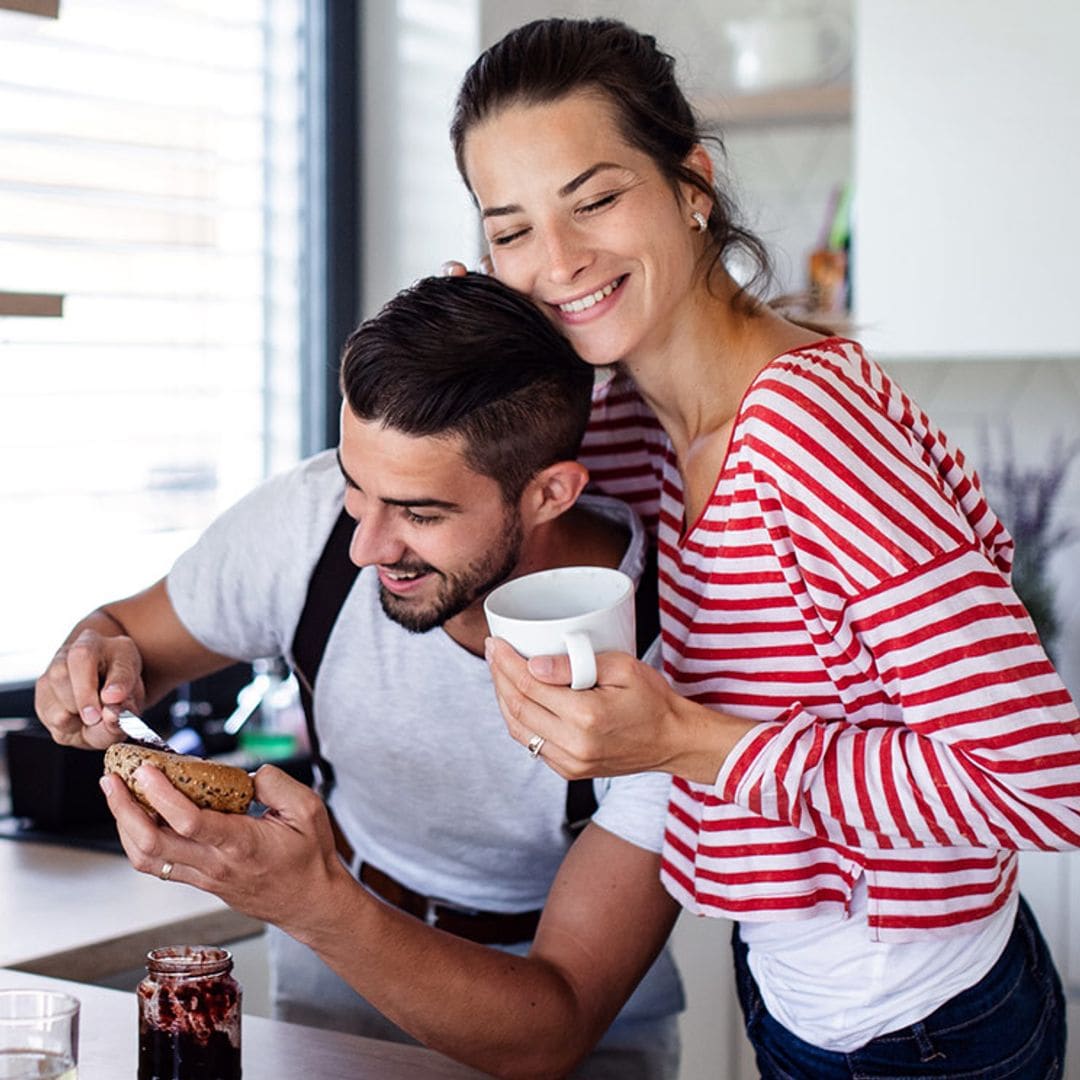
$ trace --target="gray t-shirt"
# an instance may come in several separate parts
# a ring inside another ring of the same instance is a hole
[[[461,906],[487,910],[522,911],[541,907],[568,846],[563,827],[567,782],[528,755],[508,734],[496,702],[486,662],[461,648],[441,629],[413,635],[386,617],[379,606],[377,574],[361,571],[329,640],[316,685],[315,708],[321,751],[334,768],[337,783],[329,799],[336,817],[359,856],[415,890]],[[188,631],[209,649],[241,660],[288,654],[310,575],[343,503],[343,481],[333,452],[324,452],[260,486],[216,520],[194,546],[178,559],[166,581],[172,604]],[[670,777],[654,773],[594,782],[599,805],[593,821],[620,838],[652,852],[661,850]],[[636,579],[643,564],[646,540],[640,522],[622,503],[601,497],[586,497],[581,504],[624,523],[632,535],[621,568]]]

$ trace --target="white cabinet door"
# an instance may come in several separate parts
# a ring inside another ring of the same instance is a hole
[[[1080,236],[1080,64],[1080,4],[1071,0],[907,0],[857,0],[854,110],[855,202],[853,288],[857,334],[881,357],[1080,356],[1080,329],[1075,299],[1080,277],[1076,254]]]

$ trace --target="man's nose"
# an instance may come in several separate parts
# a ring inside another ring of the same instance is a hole
[[[350,543],[349,554],[351,561],[358,566],[377,565],[391,565],[400,560],[405,547],[395,536],[390,524],[378,510],[371,510],[357,520]]]

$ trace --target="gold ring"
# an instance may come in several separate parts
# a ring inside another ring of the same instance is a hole
[[[169,881],[174,867],[174,863],[167,861],[163,863],[163,864],[158,876],[163,881]]]
[[[546,741],[544,737],[538,734],[534,734],[527,743],[527,750],[531,757],[535,759],[539,756]]]

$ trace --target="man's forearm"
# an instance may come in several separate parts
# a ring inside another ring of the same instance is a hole
[[[390,1019],[429,1047],[501,1077],[563,1077],[583,1058],[606,1029],[629,992],[609,987],[604,1001],[580,1001],[576,990],[552,963],[533,957],[524,958],[470,942],[434,929],[380,901],[348,878],[334,884],[319,906],[334,913],[332,918],[293,934],[314,949],[328,965]]]
[[[140,709],[159,701],[176,686],[225,668],[234,661],[209,650],[191,635],[172,606],[164,578],[135,595],[106,603],[88,614],[74,626],[37,684],[36,703],[39,715],[61,741],[77,744],[105,745],[99,737],[85,738],[72,726],[81,715],[86,723],[95,726],[102,708],[114,712],[127,705]]]

